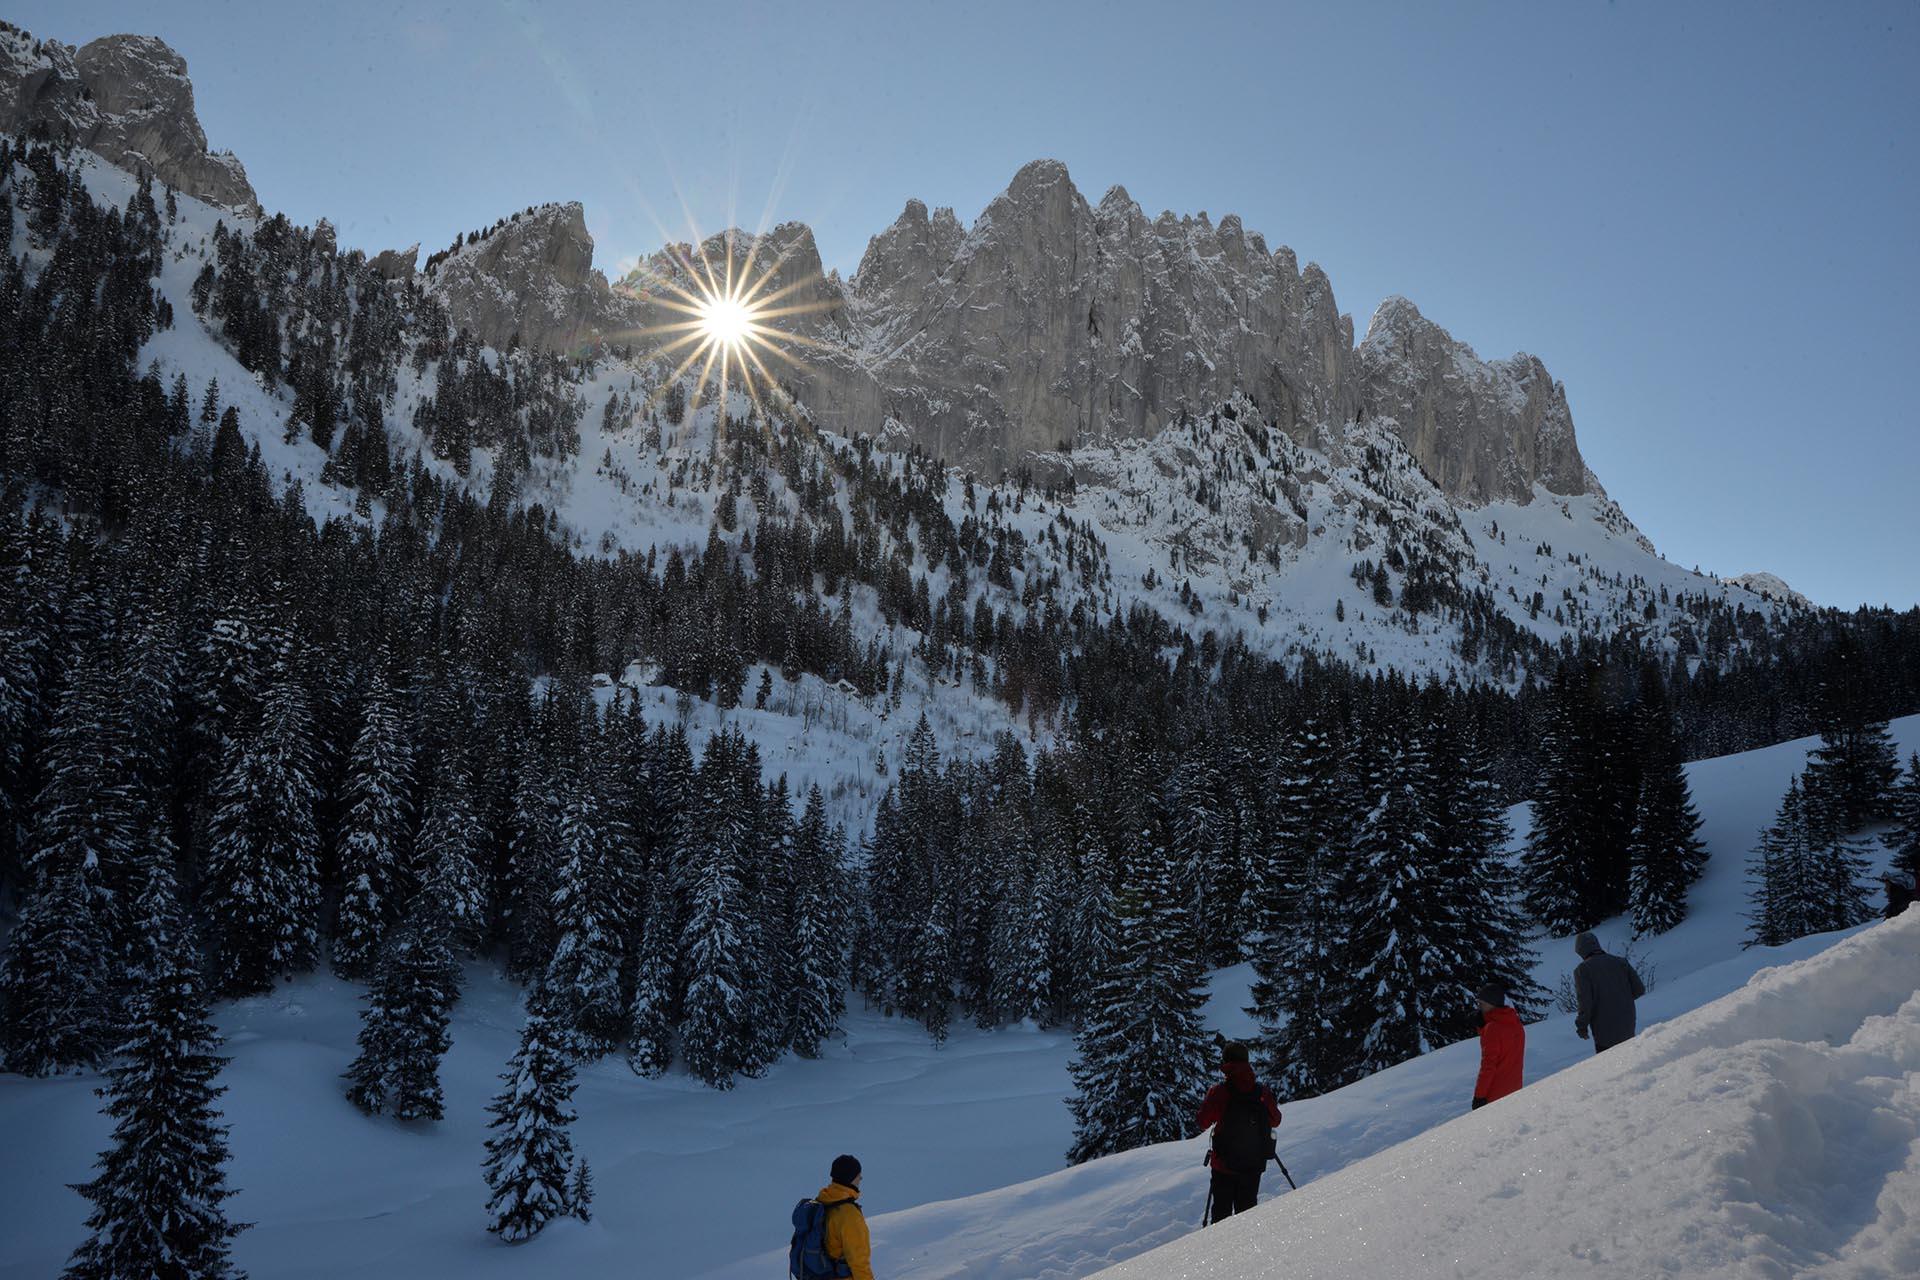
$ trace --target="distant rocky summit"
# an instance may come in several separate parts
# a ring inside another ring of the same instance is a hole
[[[1401,297],[1382,303],[1359,341],[1323,270],[1245,228],[1237,216],[1147,214],[1118,186],[1090,205],[1057,160],[1025,164],[971,225],[915,199],[870,244],[851,280],[824,270],[810,229],[787,222],[757,237],[738,230],[658,252],[615,286],[596,268],[582,205],[562,202],[526,209],[433,255],[417,275],[418,247],[377,254],[374,268],[388,280],[418,280],[458,324],[490,344],[577,350],[601,343],[664,354],[687,318],[671,304],[677,292],[696,289],[702,263],[756,280],[766,272],[786,314],[771,323],[798,336],[791,362],[768,357],[768,372],[827,427],[910,440],[934,455],[992,476],[1030,463],[1069,468],[1078,446],[1148,437],[1239,394],[1295,441],[1339,458],[1354,422],[1387,424],[1451,501],[1469,504],[1604,492],[1579,452],[1565,390],[1533,355],[1486,361]],[[0,127],[19,133],[44,129],[214,203],[252,209],[255,196],[236,158],[207,152],[183,59],[155,37],[109,36],[78,49],[0,28]]]
[[[255,211],[259,204],[240,161],[231,152],[211,152],[198,119],[185,60],[164,42],[152,36],[110,35],[76,49],[55,40],[37,40],[19,28],[0,21],[0,130],[23,135],[39,131],[87,148],[129,171],[146,172],[182,193],[237,210]]]
[[[1770,601],[1792,605],[1802,608],[1813,608],[1812,603],[1807,597],[1790,587],[1785,581],[1770,573],[1762,572],[1752,572],[1727,578],[1726,584],[1745,589]]]

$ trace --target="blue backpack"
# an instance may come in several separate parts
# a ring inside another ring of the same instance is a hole
[[[852,1276],[850,1268],[844,1260],[833,1258],[826,1253],[825,1234],[829,1210],[853,1202],[844,1200],[829,1206],[810,1198],[799,1201],[792,1214],[793,1231],[789,1259],[790,1276],[795,1280],[815,1280],[819,1278],[844,1278]]]

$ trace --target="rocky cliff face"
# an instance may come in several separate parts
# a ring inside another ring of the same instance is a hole
[[[1520,353],[1506,360],[1483,361],[1404,298],[1392,297],[1379,306],[1356,353],[1354,372],[1361,406],[1367,415],[1390,418],[1414,455],[1450,496],[1476,503],[1502,499],[1526,500],[1536,480],[1557,495],[1604,492],[1579,454],[1563,385],[1553,382],[1539,358]]]
[[[1324,272],[1246,230],[1238,217],[1147,215],[1120,187],[1090,206],[1057,161],[1034,161],[965,229],[951,211],[914,201],[871,243],[850,283],[824,273],[810,231],[792,222],[756,238],[738,231],[658,253],[607,299],[576,211],[564,236],[540,223],[494,238],[442,269],[435,284],[457,319],[498,342],[517,330],[523,340],[574,343],[597,332],[647,349],[665,346],[682,317],[658,301],[675,288],[697,290],[696,259],[717,275],[766,280],[761,293],[778,297],[770,323],[793,334],[797,365],[769,358],[769,370],[831,427],[867,431],[890,419],[930,453],[994,474],[1040,456],[1056,468],[1074,444],[1149,436],[1190,413],[1243,393],[1295,441],[1340,457],[1351,421],[1387,420],[1452,499],[1528,501],[1537,483],[1556,494],[1603,493],[1579,453],[1564,390],[1532,355],[1486,362],[1400,297],[1382,304],[1359,345]]]
[[[810,230],[789,222],[757,238],[737,232],[658,254],[615,289],[593,265],[593,244],[579,203],[529,209],[427,265],[426,283],[456,322],[497,347],[514,341],[565,350],[603,341],[658,351],[685,317],[662,305],[663,290],[694,284],[688,265],[696,256],[777,296],[768,322],[792,334],[790,362],[767,356],[767,373],[805,402],[823,424],[849,433],[890,423],[933,454],[992,474],[1042,456],[1055,468],[1075,445],[1144,437],[1240,393],[1297,442],[1340,457],[1350,422],[1386,421],[1455,501],[1529,500],[1536,484],[1560,495],[1602,491],[1580,455],[1564,390],[1532,355],[1485,362],[1402,298],[1382,303],[1359,346],[1324,273],[1229,217],[1147,215],[1120,187],[1090,206],[1057,161],[1027,164],[971,226],[912,199],[895,223],[872,240],[851,282],[824,272]],[[109,36],[77,50],[0,25],[0,127],[18,133],[41,127],[212,202],[251,209],[255,199],[237,159],[207,153],[183,59],[153,37]],[[376,266],[389,279],[412,275],[412,251],[381,253]]]
[[[1214,226],[1206,216],[1149,219],[1121,187],[1110,190],[1097,208],[1088,205],[1057,161],[1027,164],[948,253],[956,227],[927,222],[917,201],[869,248],[851,288],[868,331],[865,353],[902,417],[937,452],[993,468],[1012,465],[1031,452],[1105,435],[1136,436],[1155,432],[1179,415],[1242,390],[1257,397],[1288,432],[1303,440],[1350,416],[1352,398],[1345,377],[1353,336],[1317,266],[1300,271],[1290,251],[1271,252],[1233,216]]]
[[[92,41],[77,50],[54,40],[38,41],[17,28],[0,23],[0,130],[24,135],[38,129],[91,150],[124,169],[149,172],[182,193],[249,213],[259,205],[240,161],[229,152],[211,153],[199,122],[185,60],[162,41],[149,36],[115,35]]]
[[[502,350],[516,339],[523,344],[567,350],[626,329],[626,320],[603,275],[591,267],[594,243],[586,229],[582,204],[575,202],[544,205],[512,216],[482,236],[429,263],[429,290],[441,298],[452,322]],[[389,270],[401,265],[389,259]]]

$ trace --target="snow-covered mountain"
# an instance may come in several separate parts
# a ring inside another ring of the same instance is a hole
[[[1385,672],[1515,685],[1579,641],[1634,636],[1662,655],[1728,666],[1801,607],[1796,600],[1691,573],[1662,560],[1581,461],[1563,391],[1531,357],[1484,363],[1402,299],[1383,304],[1358,347],[1322,273],[1228,219],[1143,217],[1122,191],[1089,208],[1058,164],[1029,164],[970,228],[915,203],[874,242],[853,282],[824,272],[810,232],[801,224],[665,250],[614,289],[596,271],[580,205],[546,205],[503,219],[417,267],[415,249],[365,256],[252,211],[227,188],[195,187],[151,150],[117,148],[81,130],[103,153],[80,168],[101,206],[126,208],[143,167],[182,178],[157,280],[176,322],[153,333],[140,359],[199,395],[214,380],[281,487],[297,484],[312,515],[377,527],[385,505],[341,461],[363,418],[339,374],[264,370],[241,363],[241,331],[220,309],[221,281],[241,270],[237,295],[273,298],[287,340],[336,354],[374,330],[390,334],[379,430],[396,454],[479,497],[540,511],[581,556],[699,554],[713,536],[748,567],[759,520],[837,512],[848,537],[872,538],[897,590],[854,584],[849,617],[857,635],[896,655],[922,650],[939,612],[965,637],[978,621],[1121,620],[1145,606],[1198,646],[1206,636],[1296,664],[1309,656]],[[662,293],[698,256],[772,274],[807,356],[766,404],[703,402],[656,350]],[[849,744],[829,789],[866,796],[922,710],[962,749],[1006,728],[1043,742],[1054,711],[977,697],[959,660],[898,666],[891,698],[838,718],[870,735]],[[0,59],[41,104],[64,95],[70,50],[7,32]],[[153,126],[200,139],[183,70],[163,44],[125,41],[169,75]],[[819,709],[848,694],[774,670],[772,707]],[[326,448],[315,440],[312,401],[329,386],[340,426]],[[448,352],[448,323],[493,345]],[[216,225],[252,246],[223,259]],[[31,274],[47,251],[15,233]],[[910,492],[911,515],[882,512]]]

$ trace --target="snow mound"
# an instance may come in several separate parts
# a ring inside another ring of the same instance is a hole
[[[1913,1276],[1920,1270],[1920,912],[1910,912],[1796,964],[1760,971],[1745,987],[1511,1097],[1339,1171],[1281,1200],[1102,1273],[1112,1277],[1386,1276]]]

